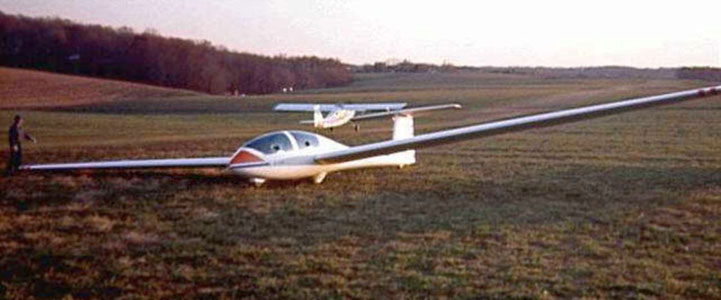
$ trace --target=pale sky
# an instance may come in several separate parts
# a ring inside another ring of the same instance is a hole
[[[0,0],[0,10],[6,13],[33,16],[56,16],[84,23],[131,27],[140,32],[151,27],[163,35],[206,40],[233,50],[266,55],[313,55],[336,58],[344,62],[359,64],[396,59],[439,64],[445,61],[456,65],[491,66],[581,66],[622,65],[642,67],[709,66],[721,67],[721,1],[608,0],[596,1],[472,1],[450,0],[419,1],[367,0],[300,0],[294,1],[254,0]]]

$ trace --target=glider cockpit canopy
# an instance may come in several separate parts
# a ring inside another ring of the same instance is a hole
[[[264,154],[269,155],[281,152],[286,152],[296,150],[303,150],[309,148],[315,148],[327,144],[333,144],[340,145],[340,144],[322,136],[313,133],[302,131],[293,130],[291,131],[280,131],[268,133],[255,138],[245,143],[242,147],[254,149]]]
[[[242,146],[244,147],[254,149],[264,154],[273,154],[280,151],[290,151],[294,150],[290,139],[284,131],[274,132],[262,135],[249,141]]]

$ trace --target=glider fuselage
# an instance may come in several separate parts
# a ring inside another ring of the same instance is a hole
[[[268,133],[251,140],[239,148],[230,160],[228,169],[238,175],[248,178],[253,182],[260,184],[267,179],[276,180],[289,180],[307,178],[313,178],[318,184],[322,181],[327,173],[357,168],[384,167],[388,166],[401,167],[415,163],[415,151],[411,150],[338,163],[321,164],[313,160],[317,155],[350,148],[349,147],[321,135],[308,132],[292,130]]]

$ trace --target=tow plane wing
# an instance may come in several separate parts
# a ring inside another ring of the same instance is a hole
[[[397,103],[380,103],[346,104],[323,104],[301,103],[279,103],[274,108],[275,111],[295,112],[314,112],[316,105],[320,112],[328,112],[340,109],[359,111],[379,111],[398,110],[403,108],[408,104],[404,103]]]
[[[430,106],[416,107],[391,111],[382,112],[374,113],[370,113],[356,116],[350,120],[352,121],[358,121],[388,117],[396,115],[408,115],[417,116],[434,111],[438,110],[455,109],[460,109],[462,106],[459,104],[445,104],[441,105],[434,105]]]

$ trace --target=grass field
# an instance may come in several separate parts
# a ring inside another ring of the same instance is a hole
[[[138,298],[437,298],[721,298],[721,96],[693,102],[549,128],[420,150],[416,166],[402,169],[369,169],[330,174],[321,186],[308,181],[273,182],[259,189],[218,170],[122,171],[24,175],[0,179],[0,298],[116,297]],[[39,144],[26,144],[26,161],[49,162],[106,159],[230,155],[243,141],[263,132],[285,128],[301,128],[296,122],[308,115],[270,113],[271,106],[278,101],[406,101],[413,105],[459,101],[466,109],[416,119],[418,133],[507,117],[707,85],[701,82],[666,80],[564,80],[489,74],[391,74],[359,76],[352,86],[292,94],[237,98],[167,93],[97,100],[84,103],[23,105],[29,131],[39,139]],[[359,134],[350,127],[323,133],[349,145],[388,138],[391,133],[389,120],[364,123]],[[1,110],[0,119],[8,123],[16,111]]]
[[[69,106],[95,103],[119,101],[141,98],[156,97],[175,97],[197,95],[197,93],[190,91],[169,89],[119,81],[105,80],[100,80],[84,77],[54,74],[38,71],[0,67],[0,109],[36,108]]]

